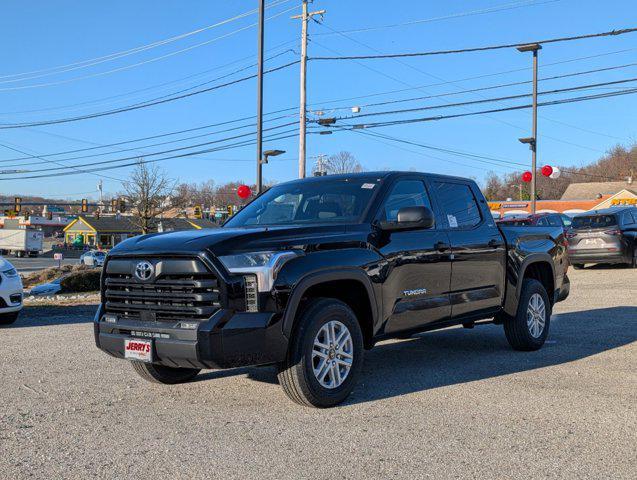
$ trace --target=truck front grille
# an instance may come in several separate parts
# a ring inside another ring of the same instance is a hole
[[[114,314],[126,319],[159,321],[206,320],[220,307],[220,291],[217,277],[199,259],[112,259],[106,266],[104,282],[105,312]],[[154,272],[151,278],[145,281],[139,279],[135,274],[135,265],[145,260],[152,264]]]

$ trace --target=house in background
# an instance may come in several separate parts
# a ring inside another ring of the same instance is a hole
[[[80,215],[64,228],[65,240],[66,244],[86,245],[90,247],[111,248],[127,238],[142,234],[141,229],[132,221],[131,217],[123,216],[103,216],[97,217]],[[158,233],[185,230],[197,230],[205,228],[214,228],[218,226],[211,221],[203,219],[168,218],[153,219],[153,231]]]
[[[97,217],[80,215],[64,228],[65,239],[65,243],[70,244],[82,244],[91,247],[111,248],[127,238],[138,235],[142,233],[141,229],[134,224],[130,217],[122,216],[103,216]]]
[[[536,205],[536,213],[564,213],[571,216],[591,210],[597,210],[614,206],[631,205],[637,205],[637,185],[630,180],[626,182],[600,182],[574,183],[569,185],[560,200],[537,200]],[[531,201],[512,201],[488,202],[494,218],[500,218],[509,215],[524,215],[529,213],[531,208]]]

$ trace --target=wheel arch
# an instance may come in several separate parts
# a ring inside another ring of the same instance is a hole
[[[536,253],[526,257],[520,265],[515,285],[508,280],[507,290],[504,309],[507,314],[512,315],[516,314],[524,279],[531,278],[538,280],[545,288],[552,304],[554,303],[555,291],[555,270],[552,257],[547,253]]]
[[[309,299],[322,297],[333,298],[344,302],[354,311],[363,331],[365,347],[370,349],[373,344],[374,329],[378,316],[378,306],[376,302],[376,296],[371,281],[363,270],[352,268],[323,271],[309,274],[302,278],[293,289],[284,312],[282,328],[285,336],[290,338],[300,312],[302,312],[304,303]]]

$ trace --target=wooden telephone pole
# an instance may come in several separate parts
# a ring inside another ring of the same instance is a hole
[[[303,0],[302,8],[303,8],[302,14],[293,16],[290,18],[302,20],[301,57],[300,68],[300,120],[299,143],[299,178],[305,178],[306,174],[306,82],[307,60],[307,40],[308,22],[314,15],[323,15],[327,10],[320,10],[312,12],[308,12],[308,0]]]

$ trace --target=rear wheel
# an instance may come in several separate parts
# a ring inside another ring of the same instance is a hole
[[[19,315],[19,311],[17,312],[6,313],[0,314],[0,325],[8,325],[14,323],[17,319]]]
[[[577,270],[584,269],[584,264],[572,264],[573,268]]]
[[[200,371],[200,369],[184,368],[176,368],[134,361],[132,363],[134,369],[141,377],[150,382],[166,384],[177,384],[186,382],[192,380]]]
[[[343,302],[332,299],[316,299],[310,303],[299,320],[289,347],[286,360],[279,365],[278,379],[287,396],[298,404],[323,408],[334,406],[342,402],[353,390],[363,363],[363,337],[359,323],[353,311]]]
[[[540,349],[547,338],[550,322],[551,306],[547,292],[541,283],[533,279],[525,279],[523,284],[516,316],[508,316],[503,320],[506,338],[513,349],[524,351],[531,351]]]

